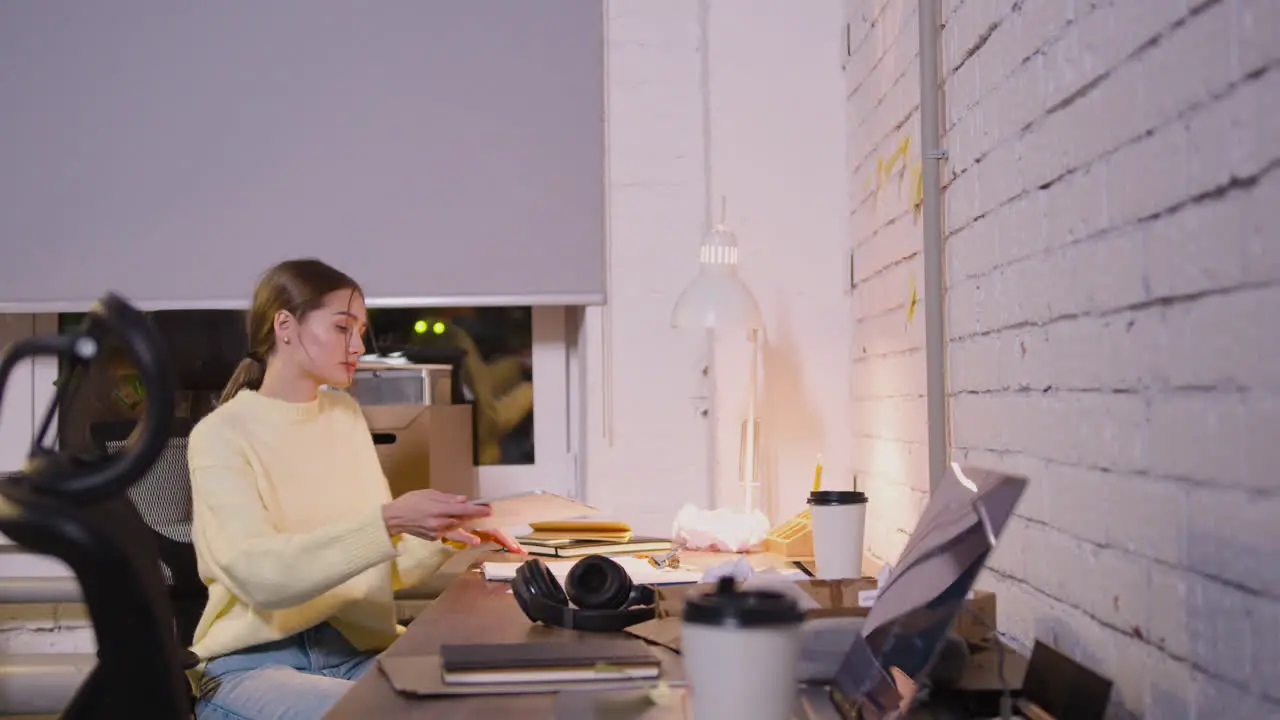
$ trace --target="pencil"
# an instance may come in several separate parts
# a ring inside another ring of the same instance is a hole
[[[814,481],[813,486],[813,491],[817,492],[820,488],[821,478],[823,469],[822,460],[822,456],[820,453],[817,457],[817,463],[815,469]]]

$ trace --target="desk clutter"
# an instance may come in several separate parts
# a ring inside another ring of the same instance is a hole
[[[867,501],[859,491],[813,491],[809,511],[769,533],[797,555],[809,549],[795,542],[816,544],[819,578],[794,570],[778,554],[748,553],[726,555],[686,552],[680,543],[670,553],[684,555],[680,563],[629,554],[592,553],[580,558],[484,562],[480,568],[484,581],[509,583],[515,605],[531,624],[527,643],[442,645],[436,654],[411,657],[382,657],[379,662],[396,690],[415,695],[564,694],[557,707],[613,707],[607,714],[578,714],[573,717],[691,717],[695,718],[889,720],[923,708],[964,708],[958,715],[913,714],[909,717],[1033,717],[1046,720],[1065,717],[1053,698],[1088,698],[1087,709],[1077,701],[1068,717],[1101,720],[1111,689],[1111,683],[1045,646],[1037,646],[1039,666],[1056,668],[1033,674],[997,631],[997,596],[973,585],[1026,487],[1026,478],[953,465],[944,482],[934,491],[896,566],[866,578],[844,550],[861,548]],[[638,540],[622,522],[536,527],[529,537],[548,543],[600,542],[620,545]]]

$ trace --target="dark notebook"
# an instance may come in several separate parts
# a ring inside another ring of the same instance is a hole
[[[637,679],[657,677],[660,671],[660,660],[643,641],[632,639],[611,639],[576,642],[550,642],[463,644],[441,645],[440,655],[443,678],[447,683],[506,683]]]

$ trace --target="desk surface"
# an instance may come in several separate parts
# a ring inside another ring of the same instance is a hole
[[[406,633],[384,653],[389,656],[409,656],[435,653],[443,643],[516,642],[553,639],[571,642],[598,635],[533,625],[520,610],[506,583],[486,582],[478,572],[468,571],[459,576],[448,589],[409,625]],[[419,718],[471,720],[478,718],[554,718],[556,698],[554,694],[457,697],[424,699],[405,697],[393,690],[382,671],[375,666],[366,673],[326,716],[326,720],[415,720]],[[688,552],[681,559],[705,567],[734,557]],[[759,567],[781,564],[781,559],[767,554],[752,554],[752,565]]]

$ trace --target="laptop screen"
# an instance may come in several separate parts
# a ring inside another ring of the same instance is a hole
[[[953,465],[934,492],[889,580],[881,588],[864,626],[863,635],[852,646],[832,681],[832,698],[837,706],[858,707],[862,717],[875,718],[894,710],[900,700],[889,670],[893,668],[914,681],[923,676],[931,667],[946,635],[964,608],[967,597],[1027,483],[1023,477]]]

